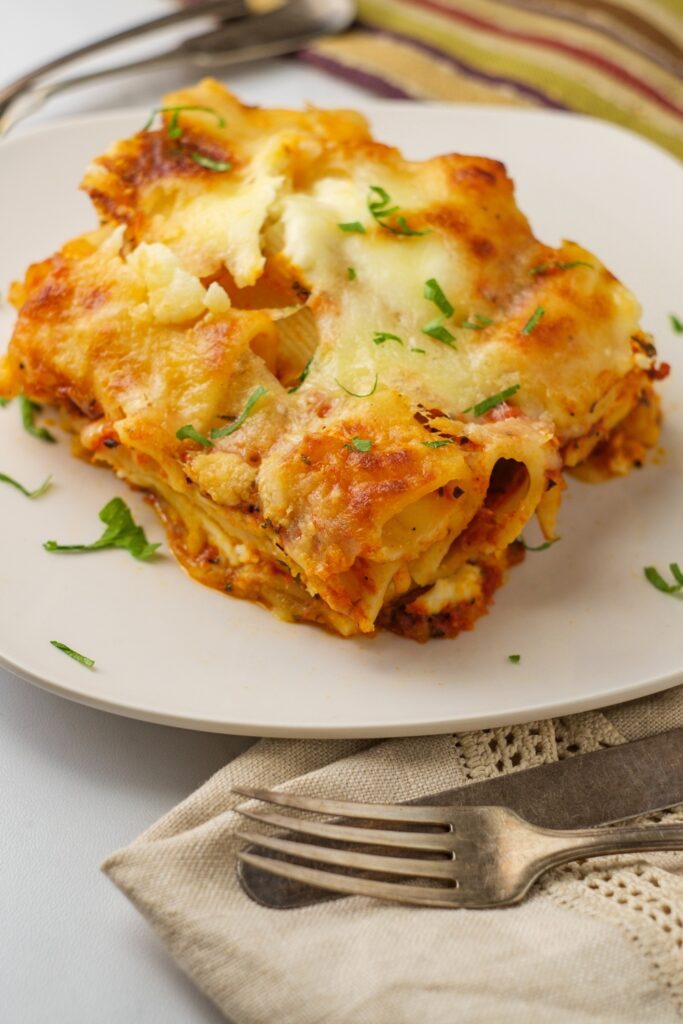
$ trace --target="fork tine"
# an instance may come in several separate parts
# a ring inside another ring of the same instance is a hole
[[[458,889],[445,889],[369,880],[301,866],[244,851],[238,853],[239,860],[254,867],[306,885],[351,895],[368,896],[408,904],[450,908],[464,905],[464,901],[458,896]]]
[[[236,807],[239,814],[254,821],[310,836],[338,841],[399,848],[406,850],[422,850],[436,852],[449,852],[452,848],[452,836],[451,832],[433,833],[407,832],[395,830],[386,830],[342,825],[317,821],[275,813],[259,812]]]
[[[332,815],[390,821],[400,823],[449,824],[451,810],[447,807],[365,803],[315,798],[265,789],[242,786],[234,786],[232,792],[246,797],[291,808]]]
[[[235,834],[240,838],[255,845],[288,855],[356,870],[367,870],[397,875],[431,878],[437,880],[455,881],[453,860],[436,860],[416,859],[399,856],[382,856],[319,846],[304,842],[290,841],[256,832],[239,830]]]

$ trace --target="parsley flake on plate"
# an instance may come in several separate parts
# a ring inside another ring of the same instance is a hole
[[[52,540],[45,542],[43,546],[48,552],[67,552],[78,553],[110,548],[121,548],[126,550],[135,558],[141,560],[149,559],[161,545],[148,543],[143,528],[135,524],[130,510],[122,498],[116,497],[107,503],[99,513],[100,520],[106,524],[106,529],[98,540],[89,544],[62,545]]]
[[[55,443],[56,439],[46,428],[37,426],[35,422],[36,414],[42,411],[42,406],[38,403],[31,400],[24,395],[20,395],[19,399],[22,422],[25,431],[34,437],[49,443]]]
[[[664,593],[671,595],[678,594],[683,588],[683,572],[677,563],[670,563],[669,569],[676,583],[667,583],[659,573],[655,567],[651,566],[644,568],[644,575],[654,587]]]
[[[519,538],[520,541],[525,551],[532,552],[540,552],[548,549],[561,539],[558,537],[551,540],[547,541],[537,546],[531,546],[527,544],[523,538]]]
[[[67,645],[59,641],[51,640],[50,643],[52,646],[68,655],[68,656],[89,668],[93,668],[95,664],[95,661],[87,656],[76,651]]]
[[[52,481],[52,475],[48,476],[42,484],[36,489],[31,491],[26,488],[20,483],[6,474],[0,473],[0,481],[9,484],[26,496],[31,499],[35,499],[41,497],[50,488]]]

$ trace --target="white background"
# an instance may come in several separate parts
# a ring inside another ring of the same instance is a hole
[[[245,740],[148,725],[94,711],[47,694],[0,670],[0,1018],[4,1024],[41,1024],[48,1021],[72,1024],[184,1024],[224,1019],[180,973],[142,919],[97,869],[104,856],[129,842],[250,742]],[[0,40],[0,87],[35,65],[92,38],[170,9],[156,0],[120,0],[110,5],[89,0],[3,0]],[[223,76],[247,100],[286,104],[312,100],[329,104],[351,102],[360,91],[288,60],[234,70]],[[28,123],[32,124],[74,112],[152,103],[161,92],[197,75],[180,71],[118,81],[64,96]],[[0,612],[12,595],[0,594]]]

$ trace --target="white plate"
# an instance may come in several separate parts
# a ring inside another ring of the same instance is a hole
[[[50,472],[57,482],[47,497],[31,503],[10,487],[0,486],[0,662],[28,680],[73,699],[111,711],[156,722],[231,733],[290,736],[382,736],[432,733],[532,720],[625,700],[683,682],[683,602],[657,592],[643,579],[643,566],[683,561],[680,515],[683,504],[683,339],[672,334],[667,313],[683,314],[679,275],[683,244],[683,181],[678,163],[650,143],[605,123],[566,114],[476,107],[422,106],[394,102],[364,104],[379,138],[402,146],[408,156],[423,158],[447,150],[481,153],[504,160],[517,183],[518,199],[541,239],[554,244],[567,235],[595,250],[643,301],[645,327],[656,334],[661,356],[673,364],[674,375],[661,386],[665,406],[664,455],[628,478],[593,487],[571,482],[561,515],[562,542],[512,570],[491,611],[470,634],[421,645],[389,635],[344,641],[310,626],[284,624],[264,609],[211,591],[188,579],[168,553],[154,564],[140,564],[120,550],[77,556],[46,554],[44,539],[79,542],[99,536],[98,510],[113,494],[123,494],[153,540],[162,540],[162,530],[146,505],[105,470],[98,471],[71,458],[67,440],[51,446],[32,439],[19,428],[17,403],[0,412],[0,469],[34,488]],[[11,140],[0,147],[0,189],[4,243],[0,251],[0,282],[4,284],[95,221],[88,202],[75,188],[90,157],[143,123],[145,114],[125,112],[71,121]],[[97,659],[91,672],[53,649],[54,638]],[[6,306],[1,311],[0,342],[9,336],[13,318]],[[508,662],[511,653],[522,655],[518,666]]]

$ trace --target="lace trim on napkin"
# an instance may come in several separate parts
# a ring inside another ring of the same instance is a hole
[[[646,862],[632,855],[615,856],[572,863],[549,872],[541,882],[542,891],[556,903],[613,923],[638,947],[660,985],[668,990],[679,1011],[683,1013],[683,869],[681,856],[674,853],[650,853]],[[468,781],[480,781],[623,743],[627,739],[603,713],[594,711],[571,717],[462,734],[454,737],[456,756],[462,771]],[[640,824],[683,821],[682,806],[638,819]]]

